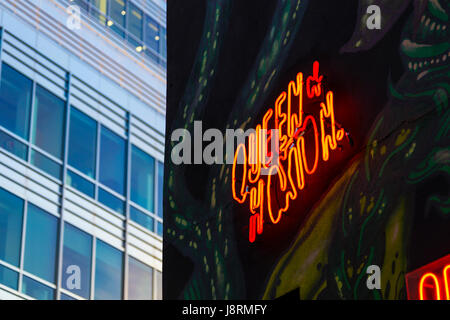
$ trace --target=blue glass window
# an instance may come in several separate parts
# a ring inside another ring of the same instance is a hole
[[[60,300],[78,300],[68,295],[61,293],[60,296]]]
[[[92,248],[92,237],[86,233],[76,228],[69,224],[65,223],[64,236],[63,263],[63,268],[62,287],[67,290],[87,299],[89,298],[90,289]],[[72,277],[79,272],[80,280],[77,284],[76,278]]]
[[[128,4],[127,24],[127,28],[130,34],[128,40],[133,46],[137,47],[141,45],[143,29],[143,12],[130,2]]]
[[[25,255],[24,266],[25,270],[45,280],[53,283],[55,279],[56,251],[57,231],[58,219],[50,214],[31,204],[28,204],[28,208],[26,230]]]
[[[36,90],[35,107],[33,114],[32,139],[33,144],[57,158],[61,160],[63,148],[64,124],[65,105],[64,101],[37,84]]]
[[[38,300],[54,300],[55,296],[55,290],[43,284],[28,277],[24,276],[23,278],[22,287],[22,292]]]
[[[21,241],[24,201],[3,189],[0,188],[0,259],[10,264],[18,267],[19,265]]]
[[[61,179],[61,165],[54,161],[43,155],[39,152],[34,150],[31,150],[31,163],[45,172],[50,175],[58,179]]]
[[[163,199],[164,179],[164,167],[163,163],[159,162],[158,163],[158,191],[157,195],[158,199],[158,206],[157,215],[162,218],[163,218]]]
[[[80,9],[87,11],[88,11],[88,4],[89,0],[73,0],[74,4],[80,7]]]
[[[98,192],[98,201],[120,214],[124,215],[124,202],[110,193],[106,191],[99,187]]]
[[[158,222],[157,229],[157,234],[162,237],[163,235],[163,224],[160,222]]]
[[[167,43],[166,30],[165,28],[161,28],[161,33],[160,31],[161,36],[160,40],[161,44],[161,48],[160,55],[165,59],[163,60],[167,60]],[[166,61],[161,60],[161,64],[162,64],[165,69],[166,67]]]
[[[106,19],[105,17],[107,12],[107,4],[108,6],[107,0],[91,0],[90,14],[96,18],[100,24],[105,25]]]
[[[95,283],[95,300],[120,300],[122,297],[122,258],[122,253],[118,250],[100,240],[97,240],[96,245],[96,260]]]
[[[0,266],[0,283],[6,286],[15,290],[19,289],[18,288],[18,273],[12,270],[1,265]]]
[[[0,125],[21,137],[27,140],[28,136],[29,121],[32,93],[32,81],[7,65],[3,63],[2,66],[0,88],[0,111],[1,115],[0,120]]]
[[[2,131],[0,131],[0,147],[14,154],[23,160],[27,160],[27,146],[19,141],[8,134],[7,134]]]
[[[97,125],[95,120],[92,119],[83,113],[72,107],[70,116],[69,149],[68,161],[71,166],[90,177],[95,178],[96,156]]]
[[[156,280],[155,278],[156,284],[156,291],[155,300],[162,300],[163,294],[162,290],[163,284],[162,272],[156,271]]]
[[[138,224],[142,226],[150,231],[154,232],[154,218],[144,213],[137,209],[132,206],[130,206],[130,219]]]
[[[67,172],[67,184],[73,187],[90,197],[94,198],[95,192],[95,188],[94,184],[83,178],[79,175],[69,170]]]
[[[150,267],[131,257],[129,257],[128,284],[128,300],[151,300],[153,296],[153,269]]]
[[[125,186],[126,146],[125,140],[105,127],[101,127],[100,166],[100,182],[120,194],[124,195]]]
[[[155,160],[150,156],[141,150],[134,146],[132,148],[131,181],[131,200],[142,207],[154,213],[154,193],[155,171]]]
[[[151,17],[145,14],[145,24],[144,22],[145,34],[144,32],[145,37],[144,41],[148,49],[145,51],[148,56],[156,62],[158,63],[158,55],[160,48],[160,27],[158,23]]]
[[[122,37],[124,37],[125,21],[125,17],[127,14],[126,9],[126,5],[125,0],[110,0],[109,3],[109,15],[114,23],[114,24],[110,25],[111,29],[116,32],[116,33]]]

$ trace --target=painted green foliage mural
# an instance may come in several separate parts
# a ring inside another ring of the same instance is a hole
[[[396,83],[390,82],[387,102],[372,124],[364,145],[347,164],[324,195],[319,198],[287,247],[277,257],[266,277],[260,293],[251,297],[273,299],[296,290],[300,299],[406,299],[405,275],[413,267],[430,261],[419,252],[431,251],[444,255],[450,252],[450,243],[426,240],[431,230],[421,217],[433,214],[433,225],[449,226],[450,204],[448,194],[450,162],[450,110],[448,105],[450,61],[449,27],[450,0],[380,1],[361,0],[353,36],[342,48],[341,55],[371,50],[395,25],[402,15],[408,14],[401,26],[401,36],[397,44],[404,72]],[[230,191],[231,165],[216,165],[208,171],[203,199],[199,200],[189,192],[186,166],[166,164],[165,205],[165,243],[174,247],[193,263],[192,271],[179,290],[178,299],[228,299],[249,297],[249,288],[245,286],[246,268],[240,256]],[[267,97],[273,90],[295,37],[302,35],[302,22],[310,1],[277,1],[272,18],[251,69],[224,123],[224,128],[252,128],[257,121],[252,117],[264,110]],[[229,16],[232,11],[231,1],[206,1],[204,28],[184,94],[169,129],[184,128],[192,131],[194,121],[202,118],[206,112],[207,98],[215,84],[221,46],[227,33]],[[367,17],[366,8],[372,4],[379,5],[382,13],[382,30],[369,30],[366,26]],[[381,269],[381,290],[368,290],[366,268],[377,264]],[[175,143],[168,141],[167,160]],[[426,249],[427,245],[436,247],[435,251]],[[446,235],[434,239],[449,239]]]

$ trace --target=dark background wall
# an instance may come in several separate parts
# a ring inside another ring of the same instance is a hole
[[[245,280],[246,298],[261,297],[271,271],[282,253],[288,248],[311,209],[322,197],[352,161],[366,146],[368,133],[376,117],[387,103],[389,82],[397,83],[404,72],[399,53],[399,46],[402,29],[412,10],[412,5],[404,12],[384,38],[372,49],[356,53],[341,54],[340,50],[351,37],[357,22],[358,1],[313,0],[309,3],[302,22],[287,56],[281,65],[280,75],[264,101],[269,109],[281,91],[286,90],[288,82],[294,79],[297,72],[311,73],[313,60],[320,61],[321,71],[325,76],[326,87],[334,91],[336,119],[351,133],[353,145],[348,144],[324,166],[320,168],[320,173],[309,181],[309,186],[293,204],[289,212],[279,225],[266,227],[263,234],[252,245],[248,241],[248,209],[246,205],[231,204],[237,251],[237,256],[228,259],[240,259]],[[264,0],[230,1],[231,7],[226,34],[222,40],[214,83],[206,99],[206,110],[198,120],[203,121],[203,130],[210,128],[224,129],[224,121],[234,107],[239,93],[249,76],[269,27],[277,2]],[[168,58],[167,139],[170,139],[174,121],[183,111],[182,98],[188,86],[204,25],[206,6],[203,0],[170,0],[168,4]],[[202,262],[186,255],[166,236],[164,246],[164,294],[166,298],[179,298],[195,267]],[[204,165],[190,165],[183,168],[189,183],[184,190],[200,202],[209,200],[208,181],[211,167]],[[165,228],[177,228],[168,216],[176,213],[170,209],[165,209]],[[266,108],[261,111],[253,115],[253,125],[259,123]],[[170,146],[166,151],[166,159],[170,159]],[[166,161],[166,167],[172,165]]]

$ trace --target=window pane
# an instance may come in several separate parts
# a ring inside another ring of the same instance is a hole
[[[161,48],[160,55],[165,59],[163,60],[167,60],[167,45],[166,30],[165,28],[161,28],[161,33],[160,31],[161,37],[160,41],[161,43]],[[165,69],[166,67],[166,61],[162,61],[161,59],[161,64],[162,64]]]
[[[99,188],[98,201],[120,214],[124,215],[124,202],[110,193],[106,191],[101,188]]]
[[[12,270],[1,265],[0,266],[0,283],[6,286],[15,290],[19,289],[18,288],[18,273]]]
[[[22,228],[23,215],[24,201],[18,197],[0,188],[0,259],[8,263],[17,267],[19,266],[19,262],[21,242]]]
[[[28,208],[26,230],[26,237],[25,254],[24,269],[29,272],[41,278],[50,282],[55,282],[55,276],[56,253],[57,225],[58,219],[39,208],[31,204],[28,204]]]
[[[90,0],[74,0],[74,5],[76,5],[80,7],[82,9],[86,11],[88,10],[88,6],[87,2]]]
[[[156,271],[156,289],[155,300],[162,300],[163,295],[162,288],[162,273],[158,271]]]
[[[97,240],[96,253],[96,262],[95,285],[95,300],[120,300],[122,297],[122,253],[118,250],[108,245],[100,240]]]
[[[163,235],[163,224],[160,222],[158,222],[157,230],[157,234],[162,237]]]
[[[32,81],[7,65],[3,63],[2,67],[0,87],[0,111],[1,115],[0,120],[0,125],[21,137],[27,140],[28,138],[28,134],[30,111],[32,92]]]
[[[154,232],[154,219],[148,215],[135,208],[131,206],[130,207],[130,219],[138,224],[151,231]]]
[[[81,172],[92,178],[95,178],[96,155],[97,125],[96,121],[92,119],[76,109],[72,107],[71,110],[70,120],[69,147],[69,153],[68,158],[69,164]]]
[[[154,52],[159,53],[159,49],[160,45],[159,43],[160,37],[160,27],[159,25],[154,19],[147,15],[145,15],[145,42],[148,47],[151,48]]]
[[[152,300],[153,288],[152,290],[153,283],[152,279],[153,275],[153,269],[146,265],[131,257],[129,257],[129,266],[128,289],[128,300]]]
[[[154,212],[154,180],[155,182],[154,170],[155,162],[153,158],[133,145],[132,150],[132,158],[131,181],[131,200],[149,211]]]
[[[63,263],[63,272],[62,287],[71,292],[87,299],[89,299],[91,272],[91,261],[92,241],[92,237],[86,233],[76,228],[69,224],[65,223],[64,236]],[[80,275],[78,284],[73,275]]]
[[[90,197],[94,198],[95,194],[95,188],[94,184],[85,179],[80,176],[69,170],[67,172],[67,184],[78,190],[83,193]]]
[[[2,131],[0,131],[0,147],[11,153],[24,160],[26,160],[27,156],[27,146],[16,139],[7,134]]]
[[[31,163],[48,174],[60,180],[61,178],[61,165],[52,160],[38,152],[34,150],[31,150]]]
[[[91,0],[91,3],[90,14],[96,18],[101,24],[105,25],[106,21],[105,17],[107,12],[107,0]]]
[[[60,296],[60,300],[78,300],[68,295],[61,293]]]
[[[129,32],[129,39],[130,43],[137,47],[141,45],[139,41],[142,41],[143,25],[143,12],[130,2],[128,2],[129,8],[127,18],[127,28]]]
[[[23,278],[22,288],[22,292],[36,299],[41,300],[53,300],[54,298],[54,289],[51,288],[39,282],[25,276]]]
[[[101,133],[100,167],[100,182],[122,195],[124,194],[125,184],[125,169],[126,163],[125,159],[126,141],[108,129],[102,126]]]
[[[114,24],[110,26],[113,31],[114,31],[122,37],[124,37],[125,21],[125,16],[127,15],[125,5],[125,0],[110,0],[109,13],[110,18],[111,18],[114,23]]]
[[[163,218],[163,199],[164,179],[164,167],[163,163],[159,162],[158,163],[158,195],[157,193],[158,201],[158,210],[157,215],[162,218]]]
[[[63,145],[64,117],[64,101],[40,86],[36,87],[35,107],[33,116],[32,141],[35,145],[54,156],[61,159],[62,155]]]

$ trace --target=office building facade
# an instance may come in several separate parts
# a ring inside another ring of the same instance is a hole
[[[162,200],[165,118],[166,57],[165,0],[5,0],[0,3],[0,286],[0,299],[162,299],[162,235],[163,225]]]

